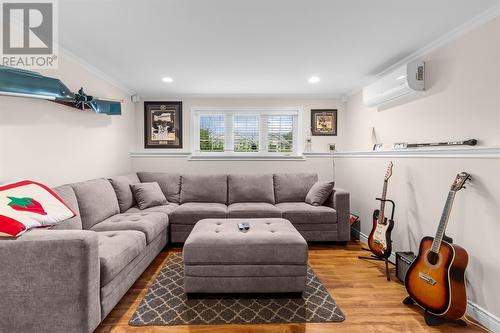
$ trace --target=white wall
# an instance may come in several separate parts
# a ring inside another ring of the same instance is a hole
[[[304,140],[307,131],[310,127],[310,109],[338,109],[338,136],[312,136],[312,152],[327,152],[327,143],[336,143],[338,149],[345,149],[346,127],[345,106],[337,99],[309,99],[271,98],[267,99],[259,98],[248,99],[236,98],[181,98],[177,99],[156,97],[144,99],[153,101],[174,100],[183,100],[183,149],[170,149],[169,152],[190,152],[192,147],[190,130],[191,122],[191,108],[196,107],[281,107],[298,106],[303,108],[303,121],[302,130]],[[134,157],[132,161],[134,170],[147,171],[159,171],[201,173],[209,174],[214,173],[231,173],[238,172],[242,173],[285,172],[318,172],[322,179],[331,179],[333,171],[332,161],[325,159],[309,159],[302,161],[190,161],[185,157]],[[144,151],[144,109],[143,102],[136,103],[136,151]],[[151,149],[148,151],[160,151],[157,149]],[[305,142],[299,142],[303,147]]]
[[[500,233],[500,159],[458,158],[356,158],[338,159],[337,164],[338,185],[351,191],[351,210],[361,216],[361,231],[367,235],[371,229],[371,216],[374,209],[379,207],[374,198],[381,195],[383,179],[389,160],[394,161],[394,174],[389,183],[388,197],[396,201],[395,228],[393,233],[395,251],[406,250],[417,251],[420,240],[424,235],[434,236],[450,185],[456,174],[465,170],[473,175],[472,185],[458,193],[448,227],[448,235],[469,252],[470,260],[467,275],[469,299],[500,318],[500,286],[497,281],[500,274],[500,248],[497,237]],[[429,82],[429,89],[425,96],[408,103],[380,111],[364,106],[360,92],[351,97],[347,105],[346,118],[346,150],[370,150],[370,128],[375,127],[377,139],[383,143],[447,141],[476,138],[485,146],[500,146],[500,17],[464,35],[460,38],[424,56]]]
[[[48,101],[13,97],[0,97],[0,180],[19,179],[21,178],[35,180],[52,186],[77,181],[129,172],[131,168],[129,153],[134,145],[134,107],[126,92],[101,79],[68,57],[61,54],[58,70],[43,73],[60,79],[72,90],[77,91],[82,85],[88,94],[110,98],[123,99],[122,116],[113,116],[99,115],[89,111],[84,112]]]

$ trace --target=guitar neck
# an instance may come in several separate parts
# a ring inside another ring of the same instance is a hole
[[[382,194],[381,199],[382,199],[380,205],[380,211],[379,215],[380,217],[379,221],[384,222],[386,197],[387,193],[388,181],[389,180],[385,179],[384,182]]]
[[[443,211],[437,231],[432,245],[432,252],[438,253],[444,236],[454,200],[456,191],[450,190]]]

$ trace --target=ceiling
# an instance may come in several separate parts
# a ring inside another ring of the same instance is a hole
[[[354,89],[374,75],[497,4],[498,0],[290,0],[63,0],[59,2],[60,42],[65,49],[141,96],[236,95],[275,96],[289,95],[338,96]],[[308,78],[315,75],[322,79],[318,84],[308,84]],[[173,83],[166,83],[161,80],[165,75],[174,79]]]

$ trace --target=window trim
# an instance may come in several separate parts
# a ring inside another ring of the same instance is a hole
[[[191,107],[191,143],[193,156],[207,156],[218,157],[229,156],[247,158],[252,157],[266,157],[301,156],[303,148],[302,142],[303,138],[303,108],[298,106],[291,107]],[[234,134],[232,130],[230,136],[226,131],[225,140],[225,152],[200,152],[200,139],[199,135],[200,129],[200,116],[205,114],[214,115],[225,115],[230,114],[232,117],[225,117],[225,129],[229,128],[233,129],[233,114],[244,115],[259,115],[259,152],[236,152],[232,151],[234,144],[233,138]],[[294,116],[294,131],[293,133],[295,137],[293,151],[284,153],[276,152],[267,152],[267,126],[263,126],[263,122],[266,118],[261,115],[290,115]],[[227,147],[231,147],[231,151],[226,151]],[[230,127],[228,127],[228,122],[231,122]]]

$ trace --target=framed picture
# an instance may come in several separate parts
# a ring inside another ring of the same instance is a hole
[[[174,102],[169,101],[165,102],[156,102],[146,101],[144,104],[144,136],[145,134],[144,142],[145,148],[182,148],[182,102],[178,101]]]
[[[311,131],[313,136],[337,136],[337,109],[312,109],[311,112]]]

